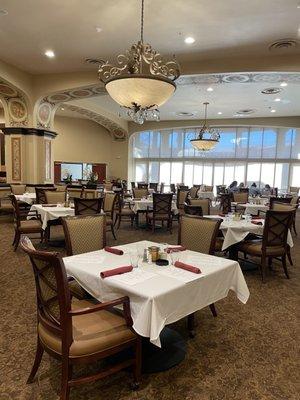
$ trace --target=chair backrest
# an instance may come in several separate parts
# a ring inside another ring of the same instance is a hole
[[[55,187],[58,193],[59,192],[63,192],[67,190],[67,189],[66,185],[56,185]]]
[[[154,190],[156,193],[158,188],[158,183],[156,183],[150,182],[149,184],[149,188]]]
[[[290,205],[291,204],[300,206],[299,205],[300,197],[297,195],[293,196],[292,197]]]
[[[226,187],[226,185],[217,185],[216,187],[217,193],[217,195],[220,195],[221,193],[225,193]]]
[[[297,207],[296,204],[292,204],[279,202],[273,202],[272,205],[272,210],[277,211],[296,211]]]
[[[1,206],[1,202],[2,200],[6,201],[8,200],[10,201],[11,190],[10,186],[9,188],[5,187],[4,188],[0,188],[0,204]]]
[[[162,182],[160,185],[160,193],[164,193],[164,187],[166,185]]]
[[[146,183],[138,183],[138,189],[147,189],[148,191],[148,184]]]
[[[186,215],[182,215],[180,219],[179,228],[178,244],[185,246],[189,250],[195,251],[206,254],[213,254],[215,246],[216,240],[220,225],[222,221],[221,219],[217,219],[205,218],[197,216]]]
[[[62,222],[65,236],[67,254],[72,255],[85,253],[93,251],[100,250],[106,246],[106,216],[103,214],[99,215],[88,215],[62,218]]]
[[[173,194],[169,194],[165,193],[165,194],[158,193],[154,193],[153,196],[153,211],[154,215],[159,214],[166,214],[170,215],[172,211],[172,202]]]
[[[45,194],[46,189],[49,193],[49,191],[56,191],[56,188],[50,187],[45,188],[43,187],[35,187],[36,199],[36,203],[39,204],[46,204],[47,202]]]
[[[189,190],[189,186],[181,184],[178,184],[178,189],[183,190]]]
[[[141,198],[149,196],[148,195],[148,189],[142,188],[137,188],[139,189],[134,188],[132,191],[133,193],[133,197],[137,199],[141,199]]]
[[[29,256],[33,270],[36,288],[37,308],[37,316],[40,324],[51,333],[61,337],[62,341],[62,349],[67,349],[71,344],[73,340],[72,333],[72,322],[71,318],[68,314],[71,309],[71,297],[68,284],[68,279],[64,265],[58,253],[54,252],[39,251],[35,250],[27,236],[22,236],[20,243],[21,247],[25,253]]]
[[[172,193],[176,193],[176,188],[175,184],[171,183],[170,186],[170,190]]]
[[[98,198],[99,192],[97,190],[91,189],[83,189],[82,196],[82,198],[87,199],[94,199]]]
[[[247,203],[248,201],[248,194],[250,193],[246,192],[240,192],[238,193],[234,192],[233,194],[233,198],[234,202],[241,203]]]
[[[75,214],[76,215],[90,215],[99,214],[101,211],[103,200],[102,198],[90,199],[88,199],[74,198]]]
[[[177,196],[177,208],[180,209],[180,208],[183,209],[184,207],[185,202],[186,202],[189,191],[188,189],[178,189]]]
[[[83,188],[69,188],[67,189],[68,197],[69,199],[80,198],[82,197]]]
[[[293,193],[297,193],[297,195],[300,189],[300,187],[292,186],[289,187],[289,192]]]
[[[203,215],[210,215],[210,201],[211,200],[203,198],[205,199],[189,199],[188,202],[190,205],[195,206],[200,206],[202,209]]]
[[[271,196],[269,200],[270,205],[270,209],[274,208],[273,207],[273,203],[275,202],[276,203],[281,203],[290,204],[292,200],[292,197],[275,197]]]
[[[22,218],[21,212],[18,201],[17,200],[15,196],[16,195],[10,195],[9,197],[12,205],[13,207],[14,212],[13,213],[14,221],[18,227],[20,226],[20,222]]]
[[[136,187],[136,183],[135,182],[131,182],[131,189],[137,188]]]
[[[21,184],[15,185],[12,184],[11,186],[11,190],[12,194],[19,195],[21,195],[25,193],[26,189],[26,185]]]
[[[204,191],[207,192],[213,192],[213,186],[209,185],[204,185]]]
[[[275,246],[287,247],[287,239],[288,231],[291,226],[293,218],[295,213],[295,208],[294,210],[282,211],[268,210],[266,213],[265,223],[264,227],[262,245],[262,251],[264,252],[267,248]]]
[[[231,204],[232,194],[230,193],[221,193],[220,196],[220,203],[222,211],[225,214],[229,214],[227,213],[231,212]]]
[[[245,193],[249,194],[249,188],[247,188],[243,187],[245,188],[239,188],[239,192],[241,193]]]
[[[203,216],[202,206],[190,205],[184,205],[184,210],[185,214],[191,215],[202,216]]]
[[[200,187],[193,186],[190,190],[189,192],[192,199],[196,198],[197,197],[197,193]]]
[[[65,203],[66,199],[66,192],[62,192],[52,191],[45,190],[45,195],[46,203],[49,204]]]
[[[119,197],[118,194],[114,193],[106,193],[104,197],[103,209],[105,213],[110,213],[112,218],[114,210],[117,206],[118,198]]]

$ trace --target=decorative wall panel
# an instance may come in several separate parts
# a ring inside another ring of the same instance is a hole
[[[12,161],[12,180],[15,181],[20,181],[21,179],[21,138],[19,137],[12,137],[11,140]]]

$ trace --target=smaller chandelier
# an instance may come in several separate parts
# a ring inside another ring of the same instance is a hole
[[[196,150],[205,151],[209,151],[214,148],[219,141],[220,139],[220,134],[218,130],[210,127],[207,124],[207,107],[210,103],[206,102],[204,103],[203,103],[205,107],[205,114],[204,123],[202,127],[200,129],[197,135],[197,138],[195,139],[190,140],[191,143]]]
[[[141,35],[139,41],[123,54],[118,55],[117,60],[117,65],[112,65],[108,61],[99,63],[98,75],[101,82],[103,82],[107,91],[111,98],[117,102],[125,111],[126,115],[139,124],[143,124],[145,120],[154,120],[159,121],[159,107],[167,101],[172,96],[176,89],[175,81],[180,75],[179,65],[175,59],[165,62],[160,54],[152,48],[150,44],[144,43],[143,33],[144,29],[144,0],[142,0],[141,21]]]

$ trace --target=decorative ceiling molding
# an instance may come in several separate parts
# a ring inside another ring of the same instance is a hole
[[[260,83],[273,84],[280,83],[283,81],[289,83],[300,84],[300,73],[295,72],[295,73],[264,72],[260,73],[235,73],[213,74],[203,74],[186,76],[182,76],[176,81],[177,85],[198,85],[217,84],[240,83]]]
[[[64,103],[64,108],[71,111],[76,112],[80,114],[85,116],[101,125],[107,129],[111,134],[115,140],[119,141],[123,141],[127,138],[127,134],[126,130],[113,121],[107,118],[102,115],[87,109],[78,106],[70,105],[66,103]]]
[[[45,97],[44,101],[54,104],[58,104],[59,103],[73,100],[84,99],[91,97],[102,95],[106,95],[107,92],[103,85],[95,84],[96,85],[91,85],[78,88],[61,91],[51,94]]]
[[[16,88],[10,84],[0,79],[0,94],[1,98],[4,103],[5,107],[4,106],[5,113],[6,125],[13,127],[24,127],[28,126],[28,108],[26,100],[24,95]]]

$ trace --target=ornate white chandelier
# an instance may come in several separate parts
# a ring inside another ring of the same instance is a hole
[[[145,120],[159,120],[160,116],[158,107],[165,103],[172,95],[176,89],[175,81],[180,75],[180,69],[175,57],[170,61],[164,62],[161,55],[152,48],[150,44],[144,43],[143,33],[144,27],[144,0],[142,0],[141,15],[141,36],[139,41],[123,54],[118,55],[117,60],[117,65],[115,66],[106,61],[101,63],[98,70],[99,78],[105,85],[106,90],[112,98],[125,109],[127,115],[136,123],[143,124]]]
[[[200,129],[197,135],[197,138],[195,139],[190,140],[193,146],[196,150],[204,151],[208,151],[215,147],[217,143],[218,143],[220,138],[220,134],[218,130],[210,127],[207,124],[207,107],[210,103],[206,102],[204,103],[203,103],[205,107],[205,116],[203,125]]]

